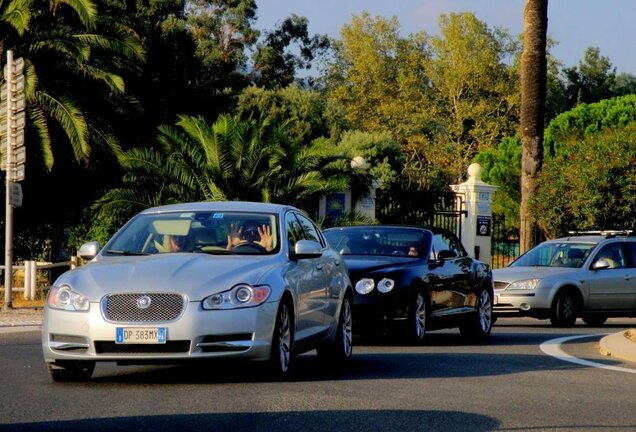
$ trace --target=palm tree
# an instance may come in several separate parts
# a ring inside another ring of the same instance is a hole
[[[542,152],[543,148],[544,117],[545,113],[547,61],[546,54],[547,16],[548,0],[526,0],[524,12],[524,44],[521,61],[521,99],[520,130],[522,145],[521,180],[520,231],[520,248],[522,253],[533,246],[533,234],[536,229],[536,220],[531,217],[529,206],[531,198],[535,195],[538,185],[538,175],[541,168],[543,156]]]
[[[181,116],[176,128],[165,126],[159,127],[158,148],[137,148],[124,152],[119,159],[125,171],[122,187],[110,190],[96,202],[95,207],[104,213],[115,212],[131,214],[148,207],[177,202],[207,200],[241,200],[289,203],[299,205],[309,202],[323,194],[346,189],[349,182],[346,171],[337,171],[335,167],[344,165],[343,156],[321,144],[305,146],[291,144],[286,138],[287,124],[274,125],[267,119],[241,119],[237,116],[221,115],[214,124],[209,125],[200,117]]]
[[[50,170],[54,163],[51,129],[53,124],[59,127],[70,144],[76,161],[87,163],[90,157],[92,144],[98,143],[106,146],[115,152],[119,151],[118,143],[110,131],[90,116],[90,110],[87,103],[80,104],[79,100],[95,101],[104,95],[116,95],[124,93],[124,82],[120,75],[113,71],[112,63],[140,64],[144,58],[144,53],[139,39],[133,31],[122,23],[98,15],[95,3],[91,0],[13,0],[8,2],[0,2],[0,27],[4,30],[0,39],[0,49],[13,49],[16,57],[25,57],[25,93],[29,125],[37,136],[44,164]]]

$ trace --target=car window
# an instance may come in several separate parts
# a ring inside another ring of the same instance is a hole
[[[631,262],[628,267],[636,267],[636,242],[630,241],[626,243],[627,247],[628,250],[631,257]]]
[[[285,222],[287,232],[288,242],[289,247],[290,251],[295,251],[295,246],[298,240],[303,239],[303,231],[301,226],[294,213],[289,212],[286,216],[286,224]]]
[[[627,262],[624,250],[621,243],[611,243],[603,246],[599,251],[594,260],[594,262],[601,260],[606,260],[609,264],[609,268],[623,268],[627,267]]]
[[[321,244],[322,248],[326,245],[321,241],[321,237],[318,232],[316,228],[310,220],[302,214],[296,213],[296,216],[302,228],[303,235],[303,239],[315,241]]]
[[[582,266],[596,245],[595,243],[584,243],[562,242],[552,241],[554,242],[544,242],[525,253],[510,264],[511,267],[524,266],[559,267],[578,268]]]
[[[335,228],[324,231],[324,235],[330,245],[342,255],[375,255],[418,257],[424,254],[428,255],[432,236],[430,231],[377,226],[379,227],[372,227]]]
[[[456,253],[458,257],[462,257],[466,255],[466,251],[458,240],[454,237],[449,234],[445,233],[435,233],[433,240],[433,247],[431,253],[430,259],[437,260],[437,254],[442,250],[448,250],[452,251]]]
[[[187,211],[189,212],[148,213],[139,215],[123,228],[106,248],[105,253],[130,255],[184,252],[255,254],[274,253],[279,249],[279,237],[276,214],[243,212]]]

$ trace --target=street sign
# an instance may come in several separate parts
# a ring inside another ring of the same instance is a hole
[[[22,205],[23,199],[23,195],[22,188],[20,183],[14,183],[10,186],[12,186],[10,197],[10,202],[13,207],[21,207]]]

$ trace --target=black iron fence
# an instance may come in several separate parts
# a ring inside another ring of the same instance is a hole
[[[491,246],[492,268],[501,268],[506,266],[512,261],[520,255],[520,236],[519,221],[507,221],[504,215],[500,214],[492,214],[492,239]],[[538,229],[533,230],[533,244],[536,245],[546,240],[545,235]]]
[[[434,192],[394,189],[396,190],[376,190],[376,217],[381,224],[400,224],[420,226],[427,226],[446,229],[461,236],[461,216],[466,213],[463,207],[463,201],[461,196],[451,192]]]

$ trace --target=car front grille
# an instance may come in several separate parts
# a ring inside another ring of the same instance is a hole
[[[113,294],[105,297],[102,301],[102,309],[105,319],[112,322],[134,323],[149,322],[163,322],[175,320],[181,315],[185,307],[186,301],[184,295],[173,293],[133,293]]]
[[[186,353],[190,351],[191,342],[188,340],[184,340],[180,341],[169,341],[164,344],[116,344],[115,342],[107,341],[95,341],[95,349],[97,354],[158,354],[181,353]]]

